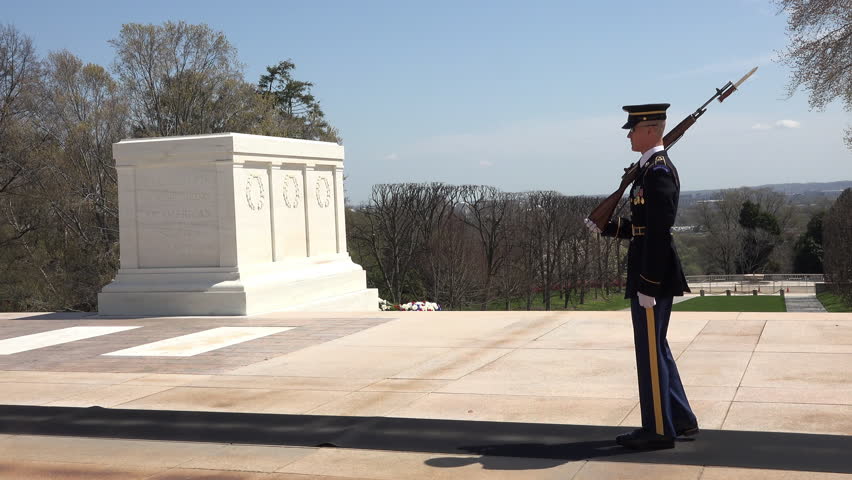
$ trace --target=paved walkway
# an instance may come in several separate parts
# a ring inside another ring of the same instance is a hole
[[[67,314],[0,314],[0,344],[10,353],[0,356],[0,478],[304,480],[377,479],[539,479],[678,478],[699,479],[758,478],[768,480],[852,478],[852,407],[852,314],[674,312],[668,338],[703,431],[694,441],[680,442],[675,450],[637,454],[614,446],[611,436],[640,423],[629,312],[383,312],[363,315],[284,313],[242,318],[105,318]],[[212,350],[173,351],[178,356],[113,356],[109,353],[224,327],[270,328],[268,335],[231,344],[227,337]],[[75,327],[138,327],[133,329],[81,330]]]
[[[785,300],[787,312],[799,312],[822,313],[826,312],[825,308],[815,295],[786,295]]]

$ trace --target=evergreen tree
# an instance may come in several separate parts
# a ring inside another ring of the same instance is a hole
[[[318,101],[311,92],[312,82],[299,81],[293,78],[293,72],[295,65],[292,61],[286,60],[272,66],[267,66],[267,74],[261,76],[258,85],[258,93],[272,100],[283,123],[285,137],[337,142],[341,141],[337,130],[328,123]]]
[[[808,223],[806,230],[797,240],[794,247],[794,272],[799,273],[823,273],[823,220],[826,212],[819,212],[812,217]]]

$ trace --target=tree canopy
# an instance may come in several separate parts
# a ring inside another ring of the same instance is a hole
[[[806,230],[797,240],[794,246],[794,272],[799,273],[823,273],[823,257],[824,253],[823,242],[823,220],[826,212],[822,211],[814,215],[809,221],[807,225]]]
[[[287,60],[267,67],[267,74],[261,76],[258,85],[258,92],[273,101],[276,110],[282,120],[283,136],[315,140],[340,142],[338,131],[328,123],[318,101],[311,92],[314,83],[296,80],[292,77],[295,65],[292,61]]]
[[[852,189],[846,189],[837,199],[825,215],[823,228],[824,242],[824,268],[826,279],[832,286],[835,291],[844,297],[846,302],[852,304],[852,255],[849,254],[852,250]]]

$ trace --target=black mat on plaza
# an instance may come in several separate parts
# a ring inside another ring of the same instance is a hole
[[[675,449],[646,452],[634,452],[615,445],[613,438],[629,429],[624,427],[372,417],[266,414],[178,411],[0,405],[0,433],[247,444],[368,449],[445,454],[450,456],[430,459],[427,463],[436,467],[450,467],[471,463],[471,459],[455,457],[451,455],[483,455],[477,461],[492,469],[543,468],[540,461],[533,467],[501,458],[510,457],[548,459],[552,465],[575,460],[592,460],[687,465],[697,465],[845,473],[852,473],[852,436],[785,433],[705,430],[694,439],[679,440]]]

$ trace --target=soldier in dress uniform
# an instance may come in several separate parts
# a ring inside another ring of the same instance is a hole
[[[627,284],[625,298],[631,299],[631,307],[641,408],[642,428],[616,437],[617,443],[629,448],[642,449],[673,448],[676,436],[697,434],[699,430],[696,418],[690,407],[673,357],[666,339],[667,330],[674,297],[689,291],[671,233],[677,212],[680,187],[678,173],[663,145],[667,103],[623,106],[629,117],[622,128],[628,129],[632,150],[642,154],[639,163],[640,170],[629,194],[631,217],[611,220],[602,232],[587,218],[586,223],[592,232],[629,240]]]

